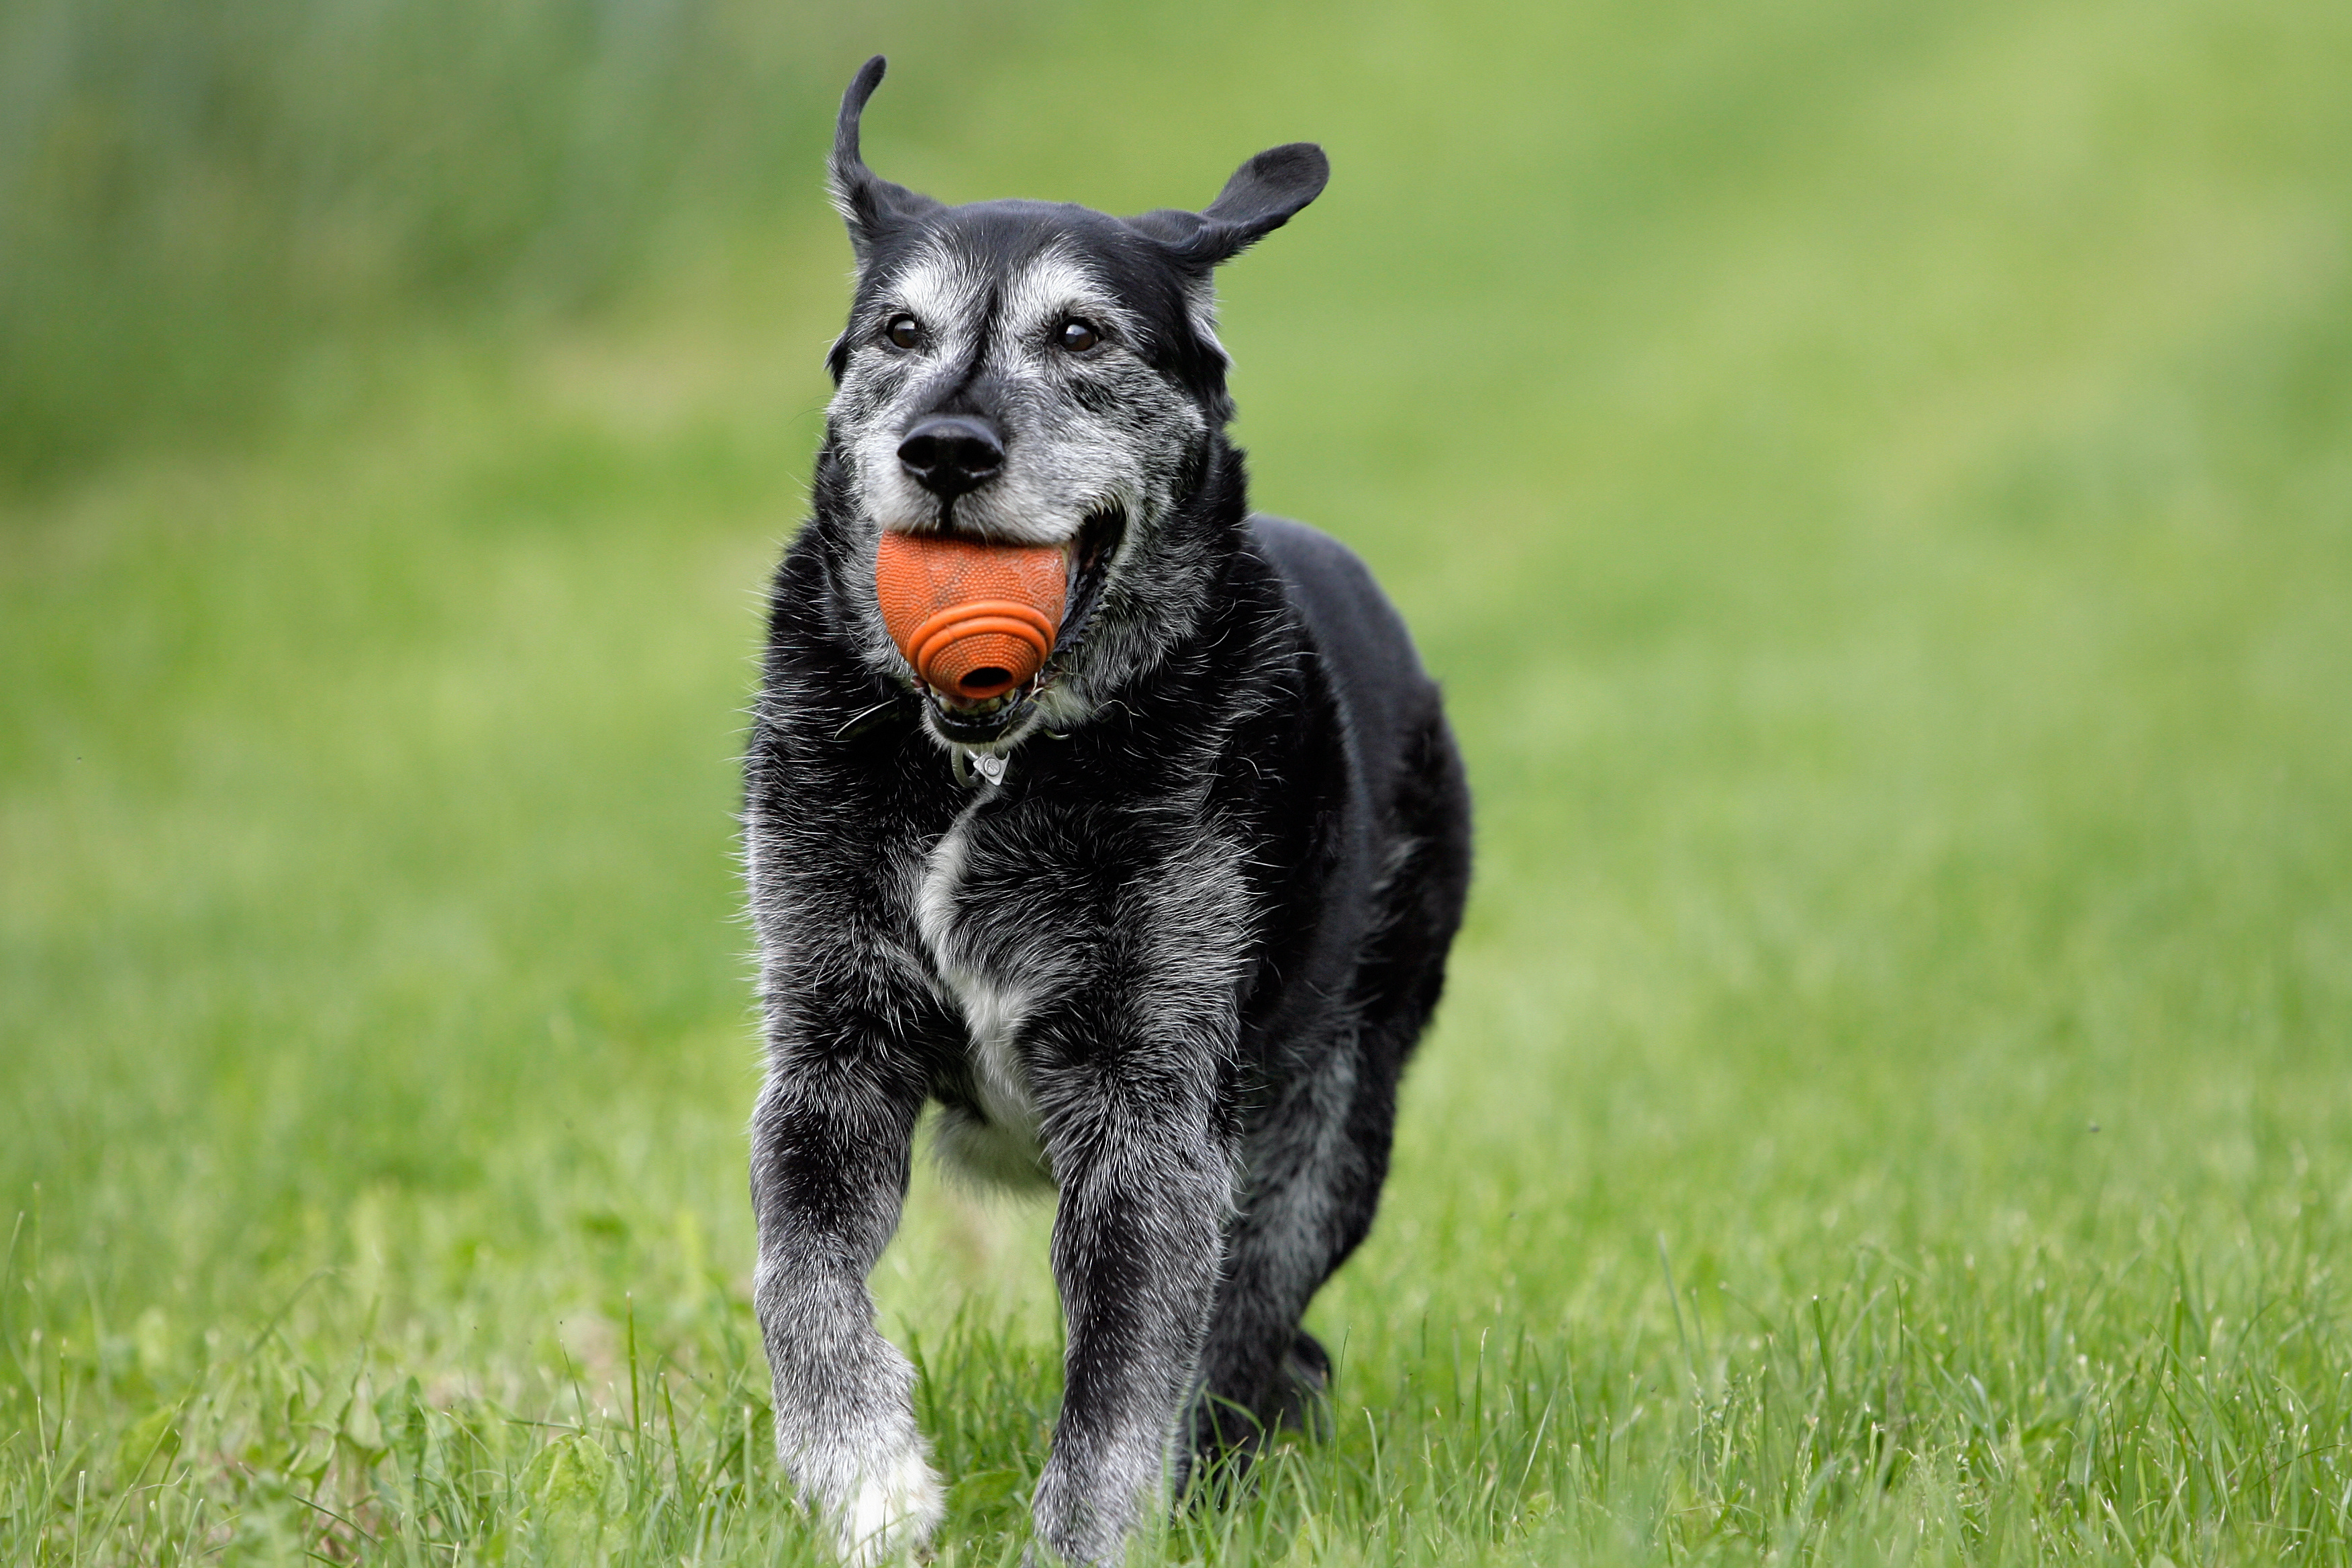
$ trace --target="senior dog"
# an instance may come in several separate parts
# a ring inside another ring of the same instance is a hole
[[[1349,551],[1307,526],[1249,513],[1213,314],[1213,269],[1298,213],[1327,181],[1322,151],[1293,143],[1252,157],[1207,208],[1115,218],[1080,206],[1012,200],[949,206],[875,176],[859,155],[859,117],[885,67],[873,58],[845,95],[829,173],[858,264],[850,319],[826,362],[837,387],[814,471],[812,514],[774,575],[761,691],[748,749],[745,837],[769,1068],[751,1128],[757,1308],[772,1371],[778,1455],[849,1563],[874,1563],[924,1542],[943,1502],[911,1410],[911,1364],[877,1331],[866,1278],[898,1225],[919,1113],[937,1100],[937,1154],[975,1178],[1057,1190],[1051,1258],[1067,1321],[1066,1392],[1033,1507],[1038,1539],[1065,1561],[1106,1563],[1197,1463],[1316,1415],[1330,1363],[1300,1322],[1311,1296],[1367,1234],[1387,1170],[1400,1072],[1438,998],[1469,875],[1469,796],[1438,697],[1396,612]]]

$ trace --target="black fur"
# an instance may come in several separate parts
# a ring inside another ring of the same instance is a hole
[[[779,1453],[855,1562],[918,1543],[940,1511],[908,1404],[908,1364],[876,1331],[864,1279],[896,1225],[920,1110],[939,1102],[942,1152],[988,1174],[1048,1178],[1059,1191],[1052,1258],[1069,1324],[1066,1403],[1034,1505],[1041,1541],[1068,1560],[1108,1562],[1190,1455],[1244,1447],[1275,1423],[1311,1419],[1329,1362],[1299,1323],[1310,1297],[1367,1233],[1387,1168],[1398,1076],[1437,998],[1469,876],[1468,793],[1439,701],[1397,615],[1353,554],[1305,525],[1248,514],[1241,456],[1225,438],[1224,356],[1207,326],[1208,270],[1304,207],[1324,184],[1322,153],[1302,144],[1259,154],[1207,210],[1120,220],[1076,207],[1013,201],[950,208],[872,176],[859,154],[856,116],[882,74],[874,60],[846,95],[833,179],[861,262],[856,304],[830,363],[841,388],[816,468],[813,515],[778,569],[747,776],[746,826],[771,1067],[752,1129],[760,1310],[775,1381]],[[893,513],[892,526],[1071,540],[1094,554],[1042,689],[999,714],[965,714],[919,691],[871,605],[877,513],[936,504],[893,482],[873,457],[909,418],[946,410],[992,421],[1007,433],[1006,488],[1020,510]],[[1083,279],[1082,307],[1118,323],[1108,353],[1068,365],[1025,343],[1018,302],[1065,276]],[[874,341],[915,266],[932,268],[940,347],[933,359],[895,356]],[[1118,483],[1090,489],[1093,454]]]

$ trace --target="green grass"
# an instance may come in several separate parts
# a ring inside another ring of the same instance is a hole
[[[1480,802],[1480,878],[1445,1008],[1411,1081],[1382,1222],[1309,1320],[1341,1355],[1331,1439],[1283,1451],[1241,1501],[1185,1516],[1147,1561],[2347,1563],[2352,1550],[2352,13],[2317,5],[2154,0],[1883,6],[1790,0],[1741,8],[1024,10],[999,34],[877,16],[895,71],[868,120],[877,168],[951,199],[1021,191],[1126,209],[1205,197],[1247,152],[1307,134],[1333,152],[1330,194],[1227,274],[1224,325],[1261,503],[1331,527],[1374,561],[1447,684]],[[865,39],[832,22],[774,123],[807,129],[770,196],[677,230],[584,316],[404,281],[341,337],[357,392],[278,405],[232,448],[159,437],[139,396],[0,524],[0,1562],[803,1562],[814,1550],[766,1456],[741,1135],[756,1079],[730,816],[761,576],[798,519],[846,252],[814,190],[824,104]],[[975,1203],[923,1173],[876,1291],[923,1367],[921,1419],[954,1486],[941,1563],[1014,1562],[1059,1376],[1043,1210]],[[572,82],[560,49],[517,80]]]

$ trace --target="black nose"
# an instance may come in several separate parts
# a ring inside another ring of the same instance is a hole
[[[919,482],[942,498],[951,498],[971,489],[996,474],[1005,456],[1000,437],[986,422],[968,416],[942,416],[921,420],[908,432],[897,451],[900,461]]]

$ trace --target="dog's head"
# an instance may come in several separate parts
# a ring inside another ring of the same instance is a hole
[[[849,322],[827,359],[836,386],[827,436],[839,490],[858,523],[865,601],[871,607],[874,552],[885,532],[1061,551],[1069,573],[1053,660],[1022,688],[980,700],[923,681],[929,725],[941,739],[966,745],[1012,744],[1036,721],[1074,719],[1087,702],[1087,677],[1135,662],[1147,623],[1184,613],[1185,563],[1166,558],[1165,523],[1198,481],[1232,409],[1225,390],[1226,356],[1213,331],[1213,269],[1290,218],[1321,191],[1328,173],[1322,151],[1306,142],[1274,148],[1246,162],[1203,212],[1164,210],[1122,219],[1073,205],[1012,200],[949,206],[875,175],[859,154],[859,116],[885,70],[878,56],[862,68],[844,98],[830,168],[833,195],[847,224],[858,267]],[[874,662],[904,679],[912,669],[886,636],[873,651]]]

